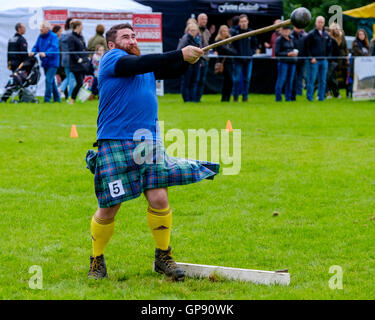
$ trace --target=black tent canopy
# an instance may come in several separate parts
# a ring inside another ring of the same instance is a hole
[[[254,29],[263,27],[272,24],[274,20],[283,16],[283,2],[280,0],[262,0],[258,1],[254,0],[235,1],[229,0],[139,0],[135,0],[140,3],[152,7],[153,12],[162,12],[163,52],[176,49],[179,40],[184,33],[187,19],[193,16],[197,17],[201,13],[206,13],[208,16],[208,27],[214,23],[217,31],[221,24],[228,24],[233,17],[244,13],[248,15],[249,19],[249,26]],[[178,86],[176,81],[165,81],[165,92],[178,92]],[[257,38],[261,44],[269,40],[271,34],[265,34]],[[208,87],[208,92],[217,92],[216,88],[221,87],[216,83]],[[213,82],[209,78],[207,82]]]
[[[282,16],[283,12],[283,6],[282,1],[269,0],[253,1],[255,0],[239,1],[205,0],[192,1],[196,3],[196,10],[204,12],[208,14],[230,14],[235,15],[245,13],[243,14],[255,15]]]

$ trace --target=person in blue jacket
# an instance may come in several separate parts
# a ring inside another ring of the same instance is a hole
[[[50,102],[52,94],[55,102],[60,102],[60,97],[55,80],[55,76],[60,62],[60,57],[59,40],[56,34],[51,31],[51,25],[47,22],[42,22],[40,29],[40,33],[34,46],[33,45],[31,56],[38,52],[41,59],[43,68],[45,73],[45,87],[44,102]]]

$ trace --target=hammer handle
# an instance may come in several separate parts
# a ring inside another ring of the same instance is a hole
[[[203,48],[201,49],[205,52],[206,52],[217,47],[230,43],[234,41],[253,36],[268,32],[273,31],[279,28],[292,24],[291,20],[289,19],[279,23],[259,29],[254,30],[241,34],[234,36],[218,42],[214,43]]]

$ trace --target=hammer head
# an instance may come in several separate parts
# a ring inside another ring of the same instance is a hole
[[[302,29],[306,27],[310,24],[311,20],[311,14],[309,10],[303,7],[301,7],[294,10],[291,15],[291,21],[294,26],[298,28]]]

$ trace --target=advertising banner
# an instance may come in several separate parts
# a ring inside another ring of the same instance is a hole
[[[353,101],[366,100],[375,100],[375,56],[370,56],[368,57],[356,57],[354,63],[354,73],[353,96]]]

